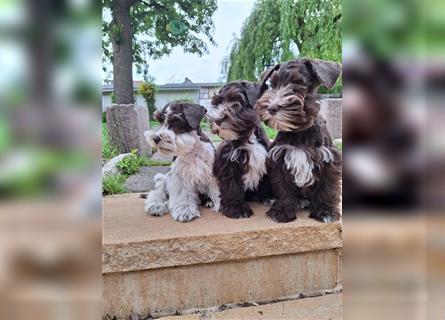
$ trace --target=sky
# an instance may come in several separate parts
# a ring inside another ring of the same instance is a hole
[[[248,17],[255,1],[252,0],[218,0],[218,8],[214,14],[214,19],[215,27],[214,38],[217,44],[216,46],[209,45],[209,54],[201,56],[183,52],[181,47],[175,48],[169,56],[165,56],[158,60],[149,61],[149,74],[155,77],[155,83],[160,84],[169,83],[173,80],[177,83],[183,82],[186,76],[194,82],[216,82],[221,81],[221,63],[224,57],[229,54],[230,50],[229,46],[234,33],[239,36],[244,20]],[[142,80],[142,75],[138,75],[134,74],[134,80]]]

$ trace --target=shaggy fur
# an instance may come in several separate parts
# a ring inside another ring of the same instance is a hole
[[[266,173],[267,171],[266,165],[267,151],[269,141],[264,131],[260,126],[258,118],[253,108],[257,99],[262,94],[261,85],[245,81],[236,81],[226,84],[212,100],[212,107],[208,109],[207,117],[211,124],[211,131],[224,139],[217,149],[213,169],[220,191],[221,204],[220,212],[231,218],[247,218],[253,214],[252,210],[245,201],[252,200],[264,201],[271,198],[271,194]]]
[[[320,104],[315,95],[317,89],[321,84],[330,89],[341,74],[341,65],[336,63],[317,60],[297,59],[273,67],[263,78],[263,84],[270,79],[270,87],[256,103],[255,108],[260,118],[269,126],[279,131],[269,150],[267,162],[268,173],[275,200],[274,204],[267,213],[275,222],[288,222],[296,219],[296,213],[298,209],[309,207],[310,217],[323,222],[330,222],[338,220],[340,216],[339,203],[340,199],[341,155],[334,145],[327,129],[326,122],[319,114]]]
[[[214,160],[214,148],[211,142],[201,131],[199,125],[206,111],[201,105],[177,102],[168,104],[162,111],[156,113],[155,117],[162,125],[158,131],[146,131],[145,136],[150,145],[163,154],[176,156],[176,158],[167,174],[159,174],[155,176],[155,189],[148,194],[145,203],[145,211],[151,215],[160,216],[170,211],[174,220],[185,222],[200,217],[199,205],[204,199],[208,199],[216,212],[219,207],[219,191],[212,173],[212,167]]]

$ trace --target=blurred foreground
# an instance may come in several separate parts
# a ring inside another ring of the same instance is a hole
[[[101,15],[100,6],[92,1],[0,1],[0,135],[0,319],[101,319],[101,199],[100,166],[101,148],[100,127],[100,98],[101,68],[100,31]]]
[[[444,211],[445,193],[445,85],[445,7],[443,2],[417,1],[400,2],[387,0],[378,2],[368,0],[359,2],[349,1],[344,2],[343,95],[343,214],[344,229],[343,300],[343,316],[344,320],[361,319],[443,319],[445,315],[445,219]]]

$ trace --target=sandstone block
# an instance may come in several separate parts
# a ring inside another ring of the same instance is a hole
[[[245,259],[283,254],[287,254],[337,248],[341,247],[341,222],[326,224],[308,218],[308,212],[301,212],[296,221],[285,224],[275,223],[264,214],[268,208],[257,203],[250,203],[255,213],[248,219],[230,219],[209,209],[203,208],[201,212],[202,217],[189,223],[180,223],[173,221],[169,214],[162,217],[147,216],[143,210],[143,200],[136,196],[110,197],[104,198],[103,245],[103,273],[133,271],[193,264]]]

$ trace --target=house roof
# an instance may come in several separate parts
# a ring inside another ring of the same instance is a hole
[[[158,90],[161,91],[193,90],[197,90],[201,88],[214,88],[223,87],[224,83],[213,82],[205,83],[201,83],[185,82],[183,83],[169,83],[161,85],[157,85]],[[102,92],[113,92],[113,84],[112,83],[108,84],[104,84],[102,87]],[[133,81],[133,90],[136,91],[139,86],[143,81]]]

